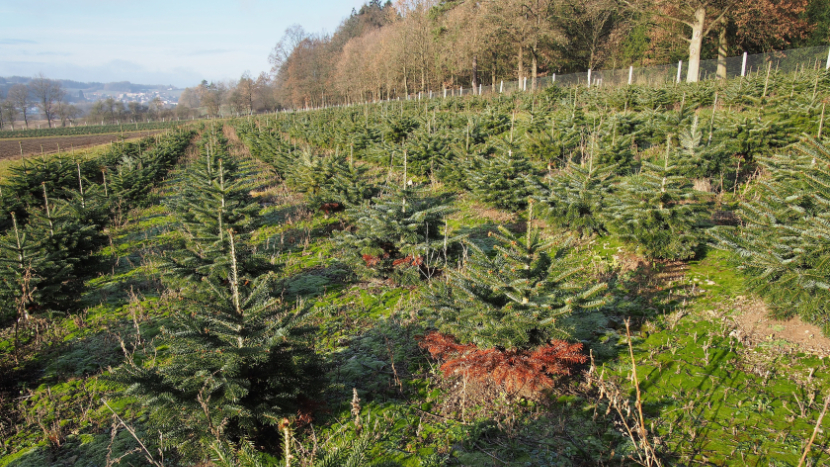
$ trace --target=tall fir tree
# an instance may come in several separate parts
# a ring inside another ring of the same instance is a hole
[[[258,223],[257,206],[252,200],[236,161],[219,148],[207,143],[203,153],[194,163],[185,182],[188,187],[180,200],[172,205],[186,228],[186,248],[160,258],[160,268],[167,283],[177,288],[183,299],[173,315],[171,326],[164,328],[153,349],[162,349],[159,355],[144,353],[128,356],[128,363],[114,373],[115,379],[129,385],[128,392],[142,399],[151,410],[151,420],[179,451],[195,462],[205,461],[212,448],[249,438],[260,444],[276,443],[279,435],[276,425],[281,419],[297,413],[300,395],[313,396],[319,388],[319,363],[307,338],[309,328],[302,323],[308,306],[286,304],[274,294],[276,280],[272,265],[244,241]]]
[[[273,274],[255,276],[244,270],[238,259],[237,242],[232,231],[227,230],[227,254],[214,257],[211,271],[204,274],[202,279],[184,290],[184,299],[174,313],[172,322],[151,346],[154,350],[128,356],[127,363],[113,373],[114,379],[128,385],[127,393],[140,398],[150,410],[151,422],[163,432],[170,445],[193,461],[205,461],[210,445],[231,440],[252,439],[260,443],[275,443],[279,435],[275,427],[281,419],[296,413],[300,395],[313,396],[320,387],[316,380],[320,373],[317,359],[306,338],[307,329],[301,323],[306,307],[286,305],[272,295]]]

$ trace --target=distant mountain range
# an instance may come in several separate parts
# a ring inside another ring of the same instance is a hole
[[[74,91],[80,90],[86,92],[102,91],[117,92],[134,93],[158,90],[162,90],[177,89],[174,85],[149,85],[132,83],[128,81],[104,83],[98,82],[81,82],[70,80],[57,79],[54,81],[59,81],[64,89]],[[15,84],[26,84],[33,79],[31,77],[13,76],[11,77],[0,77],[0,91],[4,97],[8,89]]]

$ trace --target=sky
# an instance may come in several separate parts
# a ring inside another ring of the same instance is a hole
[[[366,0],[310,0],[300,1],[278,0],[105,0],[0,0],[0,76],[33,76],[41,73],[48,78],[103,82],[122,81],[144,84],[171,84],[178,87],[192,86],[204,79],[215,81],[238,79],[246,70],[254,76],[270,69],[268,55],[289,25],[300,24],[308,32],[334,32],[339,23]]]

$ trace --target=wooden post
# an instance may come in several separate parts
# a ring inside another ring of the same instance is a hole
[[[682,67],[682,60],[680,60],[678,64],[678,68],[676,80],[676,83],[680,83],[681,79]]]
[[[502,93],[503,91],[503,80],[501,80],[499,89],[499,93]]]
[[[590,89],[591,85],[591,80],[592,70],[590,69],[588,70],[587,81],[587,85]]]
[[[746,68],[748,55],[747,52],[743,52],[742,64],[741,73],[741,77],[745,77],[746,75]]]
[[[828,49],[828,56],[825,68],[826,70],[830,70],[830,49]]]
[[[630,85],[632,84],[633,76],[633,66],[630,66],[629,70],[628,83]]]

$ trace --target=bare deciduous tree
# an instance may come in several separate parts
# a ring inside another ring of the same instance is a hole
[[[20,84],[15,84],[10,89],[7,96],[7,100],[18,110],[23,117],[25,128],[28,129],[28,109],[31,104],[29,96],[29,89],[26,85]]]
[[[65,94],[59,82],[48,79],[39,74],[36,78],[29,82],[28,86],[31,94],[36,104],[46,119],[49,127],[52,128],[52,121],[55,116],[55,104],[63,99]]]

